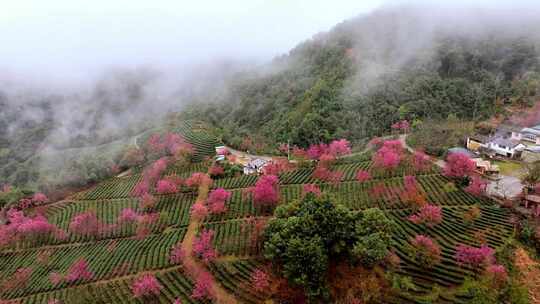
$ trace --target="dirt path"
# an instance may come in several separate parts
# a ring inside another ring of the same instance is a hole
[[[183,262],[185,269],[189,269],[188,273],[193,275],[192,279],[195,281],[200,273],[206,272],[211,273],[206,269],[206,265],[194,257],[192,253],[193,251],[193,242],[201,225],[200,221],[190,216],[190,222],[186,233],[182,242],[182,248],[186,254]],[[220,283],[214,280],[217,283],[213,285],[213,290],[215,297],[215,302],[218,303],[228,304],[239,303],[236,299],[222,287]],[[206,201],[209,190],[209,185],[202,184],[199,187],[196,201]]]
[[[529,298],[533,304],[540,304],[540,264],[532,259],[526,251],[522,248],[518,248],[515,253],[515,262],[516,266],[520,271],[521,275],[520,282],[525,286],[526,286],[529,292]]]

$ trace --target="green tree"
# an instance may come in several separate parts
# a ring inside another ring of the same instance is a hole
[[[275,219],[270,221],[265,232],[264,255],[274,263],[285,278],[294,285],[303,287],[310,302],[328,302],[329,298],[326,275],[329,263],[338,263],[342,261],[348,261],[352,263],[361,263],[367,266],[372,266],[387,256],[391,240],[392,222],[386,218],[380,209],[370,209],[360,213],[353,212],[339,204],[335,204],[326,196],[319,198],[309,193],[304,199],[279,206],[275,212]]]

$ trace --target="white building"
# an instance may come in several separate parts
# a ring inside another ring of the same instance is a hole
[[[525,145],[521,144],[519,140],[514,139],[510,138],[496,137],[487,143],[488,148],[492,150],[497,154],[503,156],[512,158],[516,156],[516,154],[521,152],[525,149]]]
[[[244,166],[243,170],[244,174],[248,175],[251,174],[262,173],[262,169],[269,163],[266,160],[257,158],[257,159],[252,160],[247,164]]]
[[[539,125],[529,128],[523,128],[520,132],[520,139],[527,141],[532,142],[538,145],[540,145],[540,125]]]

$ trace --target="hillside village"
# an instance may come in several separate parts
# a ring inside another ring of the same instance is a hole
[[[493,13],[489,8],[467,11],[404,5],[383,7],[336,24],[262,65],[228,62],[193,67],[185,78],[145,68],[109,72],[84,89],[8,92],[10,81],[0,83],[0,304],[330,304],[540,304],[540,42],[536,34],[540,18]],[[232,23],[236,19],[219,9],[209,19],[212,26],[220,16]],[[180,42],[201,52],[204,44]],[[271,30],[257,36],[272,41]]]

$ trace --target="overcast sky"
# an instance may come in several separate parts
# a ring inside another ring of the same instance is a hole
[[[316,33],[331,28],[334,24],[363,12],[367,12],[380,5],[380,0],[368,1],[351,0],[341,1],[287,0],[163,0],[140,1],[132,0],[94,0],[90,1],[58,0],[19,0],[3,2],[0,12],[0,67],[13,72],[26,72],[52,74],[56,77],[69,77],[93,72],[109,65],[137,65],[144,64],[161,65],[182,64],[188,62],[202,62],[222,57],[266,60],[287,50]]]
[[[66,79],[86,76],[111,65],[122,66],[146,65],[167,66],[201,62],[224,58],[244,59],[262,61],[282,53],[318,32],[327,30],[340,21],[372,10],[389,1],[377,0],[154,0],[147,1],[125,0],[4,0],[0,12],[0,73],[30,74],[35,77]],[[472,1],[439,1],[446,3],[505,3],[509,8],[518,2],[533,3],[533,0],[509,1],[484,0]]]

